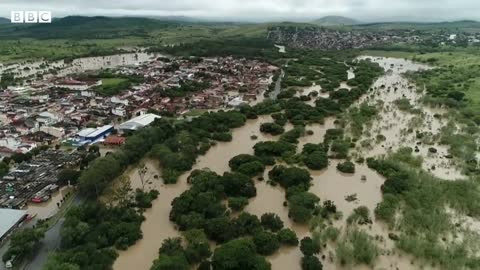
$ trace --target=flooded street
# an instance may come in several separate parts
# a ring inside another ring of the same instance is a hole
[[[45,202],[41,203],[37,203],[29,202],[26,209],[27,213],[31,215],[36,215],[36,219],[45,219],[50,217],[54,215],[58,212],[59,207],[58,207],[57,203],[61,203],[61,200],[64,199],[66,194],[74,190],[70,187],[67,186],[60,188],[60,190],[52,194],[51,199]]]

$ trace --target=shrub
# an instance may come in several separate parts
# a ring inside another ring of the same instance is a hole
[[[240,211],[244,209],[248,204],[248,199],[244,197],[233,197],[228,199],[228,207],[235,211]]]
[[[344,173],[354,173],[355,171],[355,167],[354,163],[353,163],[349,161],[344,161],[346,162],[340,163],[337,166],[337,168],[338,170]]]
[[[302,270],[322,270],[323,268],[323,266],[319,260],[316,256],[304,256],[301,262]]]
[[[313,256],[314,254],[318,254],[320,251],[320,247],[319,243],[314,242],[312,238],[308,237],[304,237],[300,242],[300,249],[305,256]]]
[[[260,220],[262,225],[265,229],[268,229],[274,232],[276,232],[282,229],[284,225],[282,220],[281,220],[279,216],[273,213],[266,213],[262,215]]]
[[[290,230],[292,229],[284,228],[286,229],[282,229],[277,233],[277,237],[279,241],[279,242],[285,245],[293,246],[297,246],[299,241],[298,242],[298,238],[294,231]]]

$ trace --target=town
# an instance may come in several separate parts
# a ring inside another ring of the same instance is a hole
[[[231,57],[205,58],[171,58],[151,55],[139,57],[137,53],[85,59],[69,64],[33,63],[7,67],[8,73],[3,74],[3,88],[0,94],[0,154],[2,161],[0,188],[0,208],[25,209],[30,204],[45,203],[62,187],[71,183],[59,180],[62,171],[68,169],[78,170],[97,157],[125,143],[127,136],[163,117],[193,117],[203,112],[257,102],[268,88],[277,67],[257,60],[235,59]],[[14,216],[12,224],[36,213]],[[106,62],[101,65],[91,65],[92,62]],[[124,61],[127,56],[137,61]],[[9,76],[15,78],[8,83]],[[100,151],[99,146],[106,151]]]
[[[457,46],[464,47],[470,44],[479,44],[480,40],[480,34],[456,31],[423,31],[412,29],[379,30],[359,29],[352,30],[344,29],[337,29],[309,26],[305,27],[283,26],[270,27],[267,34],[267,38],[273,42],[287,45],[290,47],[302,49],[307,48],[313,48],[325,50],[359,49],[380,47],[395,44],[421,45],[434,47]]]

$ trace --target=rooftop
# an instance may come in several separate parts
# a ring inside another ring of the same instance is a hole
[[[4,237],[7,232],[19,221],[26,213],[27,212],[23,210],[5,209],[0,209],[0,239]]]
[[[136,130],[143,127],[147,126],[152,123],[155,119],[160,118],[162,117],[154,114],[145,114],[140,116],[133,118],[130,120],[121,124],[118,129],[127,130]]]
[[[88,128],[84,129],[77,133],[78,136],[83,137],[94,137],[98,136],[103,133],[113,128],[114,127],[110,125],[106,125],[101,127],[95,128]]]

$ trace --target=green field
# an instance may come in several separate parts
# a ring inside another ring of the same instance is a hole
[[[128,79],[122,78],[103,78],[101,79],[102,83],[102,86],[107,87],[115,87],[123,83],[128,81]]]
[[[132,81],[127,78],[122,78],[112,77],[110,78],[101,78],[102,84],[101,86],[96,87],[96,91],[101,95],[104,96],[112,96],[120,93],[121,91],[126,89],[131,86],[132,82]]]

